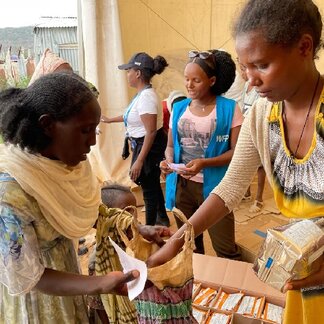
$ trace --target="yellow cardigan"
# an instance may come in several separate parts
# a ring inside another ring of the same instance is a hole
[[[255,103],[243,124],[231,163],[226,174],[221,182],[211,193],[216,194],[225,202],[226,207],[231,211],[239,203],[251,182],[259,166],[263,165],[271,187],[273,187],[272,178],[272,172],[270,156],[269,139],[269,117],[273,103],[269,102],[262,98]],[[324,310],[323,306],[324,300],[324,285],[301,290],[287,291],[284,319],[284,324],[307,324],[324,323]]]

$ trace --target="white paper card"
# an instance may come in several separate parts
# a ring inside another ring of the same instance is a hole
[[[147,278],[147,268],[146,263],[130,256],[124,251],[109,237],[110,241],[115,249],[119,257],[120,262],[123,268],[123,272],[126,273],[132,270],[139,270],[140,274],[139,278],[127,283],[128,292],[128,296],[131,301],[139,295],[143,291]]]
[[[186,170],[187,169],[185,165],[186,164],[180,163],[181,164],[172,163],[168,163],[169,168],[176,172],[180,172],[180,173]]]

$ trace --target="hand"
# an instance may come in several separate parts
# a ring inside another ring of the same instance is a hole
[[[162,246],[166,243],[165,242],[162,238],[163,237],[169,237],[173,235],[174,234],[168,227],[156,225],[156,226],[143,225],[139,224],[138,228],[139,232],[146,240],[155,242],[157,245]]]
[[[115,271],[111,272],[104,276],[103,275],[103,279],[102,294],[109,293],[111,294],[124,295],[126,296],[128,292],[126,283],[131,281],[139,277],[139,271],[135,270],[125,273],[119,271]]]
[[[300,280],[294,280],[286,283],[284,287],[283,292],[285,292],[288,290],[298,290],[302,288],[310,287],[314,286],[323,285],[324,283],[324,258],[322,255],[322,263],[320,269],[316,272],[305,278]]]
[[[183,237],[179,237],[181,238],[170,238],[164,245],[164,246],[150,256],[146,262],[146,263],[149,269],[150,268],[158,266],[167,262],[177,255],[182,246],[184,242]]]
[[[111,119],[103,115],[101,115],[100,121],[106,123],[110,123],[111,121],[109,120]]]
[[[143,166],[143,162],[139,160],[136,160],[134,164],[132,166],[130,170],[129,175],[131,179],[131,180],[135,182],[138,178],[139,177]]]
[[[171,173],[174,171],[169,167],[169,163],[173,163],[171,161],[163,160],[160,163],[160,168],[163,175],[166,175]]]
[[[187,168],[185,171],[180,173],[184,178],[189,179],[197,174],[202,170],[204,166],[203,161],[205,159],[195,159],[186,164],[186,168]]]

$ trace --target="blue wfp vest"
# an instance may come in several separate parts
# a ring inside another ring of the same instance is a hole
[[[216,124],[216,128],[211,137],[210,142],[205,152],[205,158],[210,158],[218,156],[222,154],[230,149],[230,132],[236,104],[235,100],[228,99],[218,95],[216,98],[217,119]],[[180,118],[183,114],[190,103],[191,98],[175,103],[173,110],[172,129],[172,133],[174,148],[174,163],[180,163],[181,149],[177,124]],[[222,166],[203,168],[203,177],[204,181],[203,186],[203,194],[205,200],[209,194],[222,179],[227,171],[228,165]],[[166,207],[172,209],[175,205],[177,182],[178,174],[174,172],[167,176],[166,181]]]

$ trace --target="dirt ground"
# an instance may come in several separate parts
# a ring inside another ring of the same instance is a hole
[[[256,189],[257,183],[256,179],[251,183],[252,201],[244,202],[242,201],[238,207],[234,211],[236,223],[236,240],[239,241],[245,235],[246,229],[246,225],[251,218],[259,218],[272,216],[280,223],[284,223],[282,217],[277,210],[273,198],[273,194],[271,189],[268,183],[266,182],[263,198],[265,205],[262,211],[259,213],[251,215],[248,211],[250,207],[254,200]],[[95,231],[93,228],[86,237],[86,241],[84,244],[88,247],[89,251],[88,253],[84,255],[79,257],[82,273],[87,274],[88,264],[88,259],[89,255],[93,249],[93,245],[95,242]],[[204,236],[205,250],[205,254],[214,256],[216,255],[212,247],[210,239],[207,231]],[[138,211],[139,219],[141,223],[145,223],[145,213],[142,211],[143,207],[138,207]],[[171,230],[177,230],[175,220],[171,212],[168,212],[171,224]],[[256,248],[261,244],[261,240],[257,242],[258,246]]]

